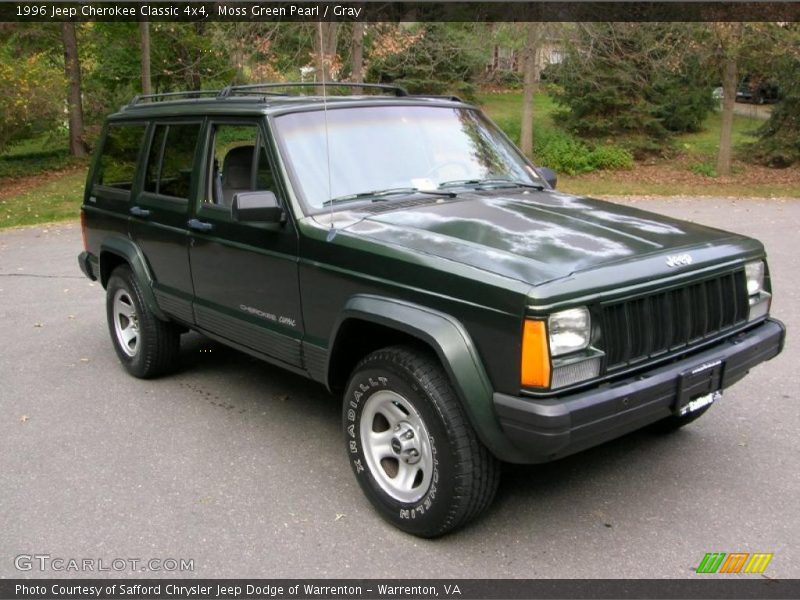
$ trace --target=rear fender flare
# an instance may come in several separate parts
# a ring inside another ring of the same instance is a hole
[[[134,275],[141,284],[143,295],[148,309],[158,318],[165,321],[169,320],[159,307],[153,292],[153,279],[141,249],[130,239],[122,237],[111,237],[103,241],[100,248],[100,263],[101,283],[105,289],[111,272],[103,266],[104,256],[113,255],[123,259],[131,269]]]

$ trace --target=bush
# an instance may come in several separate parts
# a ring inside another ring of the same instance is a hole
[[[600,169],[614,170],[619,169],[629,169],[633,167],[633,156],[628,150],[614,145],[599,145],[592,147],[562,131],[550,130],[539,135],[535,142],[534,155],[536,163],[553,169],[558,172],[573,175]]]
[[[596,146],[591,152],[591,161],[595,169],[606,169],[610,170],[629,169],[633,168],[634,164],[634,159],[632,153],[626,149],[616,146],[610,145]]]
[[[714,165],[707,163],[695,163],[690,166],[689,169],[692,173],[708,177],[716,177],[716,170]]]

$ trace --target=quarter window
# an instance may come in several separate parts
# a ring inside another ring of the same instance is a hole
[[[145,191],[157,194],[183,199],[188,199],[190,189],[195,150],[199,133],[199,124],[171,124],[156,126],[149,152],[145,186]]]
[[[99,161],[96,179],[96,184],[128,191],[132,189],[135,177],[138,155],[145,129],[144,124],[128,124],[124,125],[110,125],[108,128]]]

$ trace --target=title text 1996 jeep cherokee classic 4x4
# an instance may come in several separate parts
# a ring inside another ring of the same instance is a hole
[[[108,119],[88,178],[82,214],[85,251],[78,257],[82,271],[107,289],[107,319],[116,354],[131,375],[147,378],[164,373],[177,364],[180,333],[190,329],[319,382],[342,396],[345,451],[359,485],[381,515],[405,531],[430,538],[474,519],[491,502],[498,483],[499,461],[530,463],[555,460],[655,422],[672,429],[698,418],[723,390],[783,349],[784,325],[768,316],[772,289],[763,246],[753,239],[606,202],[557,193],[552,171],[535,168],[479,110],[454,98],[414,97],[399,88],[371,85],[380,93],[328,97],[306,86],[269,84],[137,99]]]

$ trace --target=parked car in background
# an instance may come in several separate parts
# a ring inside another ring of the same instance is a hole
[[[777,102],[780,98],[780,90],[776,81],[771,79],[753,75],[745,75],[740,81],[736,95],[736,101],[741,102],[750,102],[758,104],[772,103]]]

